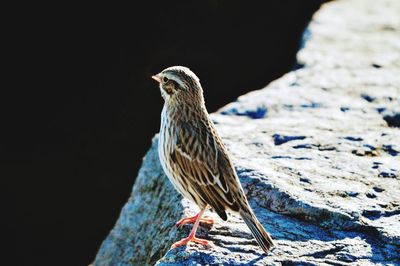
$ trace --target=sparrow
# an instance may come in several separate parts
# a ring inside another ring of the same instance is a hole
[[[172,66],[151,77],[158,82],[164,103],[161,115],[161,122],[158,146],[159,159],[164,172],[179,193],[196,204],[201,211],[193,217],[185,217],[178,222],[177,226],[190,223],[194,224],[189,236],[173,244],[172,249],[190,243],[195,242],[208,246],[209,241],[195,237],[200,222],[212,224],[214,220],[202,217],[206,209],[210,207],[215,211],[222,220],[227,221],[227,211],[239,213],[259,245],[266,254],[274,244],[272,239],[258,220],[249,204],[244,192],[228,151],[224,145],[207,111],[203,95],[203,90],[199,79],[189,68],[181,66]]]

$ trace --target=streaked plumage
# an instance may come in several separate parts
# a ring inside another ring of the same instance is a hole
[[[166,174],[177,190],[185,197],[196,203],[202,211],[198,218],[196,215],[196,222],[191,234],[194,237],[202,212],[210,205],[223,220],[227,220],[226,210],[239,212],[263,250],[267,252],[273,244],[272,239],[258,221],[248,203],[229,155],[216,130],[209,116],[205,106],[202,89],[199,80],[195,74],[186,67],[175,66],[166,69],[152,77],[160,83],[160,90],[165,101],[161,116],[161,123],[158,150],[161,164]],[[188,238],[184,244],[194,240]]]

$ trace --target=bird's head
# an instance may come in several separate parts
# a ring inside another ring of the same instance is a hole
[[[189,68],[181,66],[174,66],[165,69],[157,75],[151,77],[158,82],[162,96],[167,104],[174,105],[186,104],[191,103],[198,104],[203,103],[203,92],[200,83],[199,79]]]

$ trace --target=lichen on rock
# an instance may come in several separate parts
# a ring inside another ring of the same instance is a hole
[[[230,214],[227,222],[220,221],[212,211],[208,216],[215,216],[217,221],[212,227],[199,227],[199,236],[211,240],[214,245],[207,247],[195,244],[171,250],[169,245],[188,234],[190,225],[178,229],[173,226],[183,215],[196,213],[197,207],[177,194],[163,173],[158,161],[156,136],[151,148],[145,157],[131,195],[113,229],[103,243],[93,265],[351,265],[400,264],[400,130],[398,124],[400,107],[400,2],[395,0],[349,0],[326,3],[316,14],[305,32],[303,47],[298,54],[298,63],[302,68],[292,71],[263,89],[241,96],[237,101],[226,106],[211,116],[234,159],[237,171],[249,200],[259,219],[275,239],[276,247],[265,257],[246,226],[237,215]]]

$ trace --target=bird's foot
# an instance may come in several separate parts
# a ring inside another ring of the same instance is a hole
[[[196,215],[191,217],[185,217],[180,220],[176,223],[176,227],[179,227],[186,224],[191,224],[195,223],[196,219],[197,219],[199,214]],[[200,218],[200,223],[203,223],[208,225],[212,225],[214,224],[214,220],[212,218],[208,218],[207,217],[203,218]]]
[[[209,241],[202,239],[197,238],[194,236],[190,236],[188,237],[183,239],[175,243],[171,246],[171,248],[175,248],[186,245],[190,242],[194,242],[199,243],[203,245],[207,246],[211,243]]]

